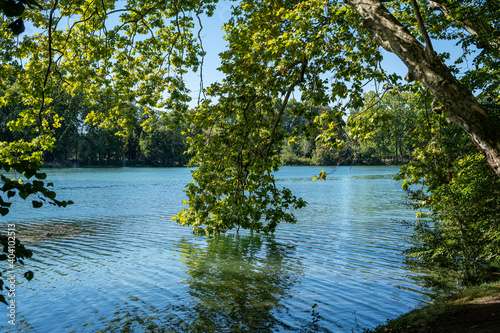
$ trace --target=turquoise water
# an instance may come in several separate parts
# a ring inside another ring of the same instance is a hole
[[[354,332],[378,325],[427,301],[426,291],[411,279],[416,274],[405,267],[402,252],[407,246],[410,231],[397,220],[413,218],[414,214],[400,205],[402,190],[392,179],[397,167],[340,167],[324,181],[310,181],[322,168],[314,167],[285,167],[277,173],[278,185],[287,187],[307,201],[309,206],[297,212],[298,224],[279,226],[274,236],[234,232],[214,238],[193,235],[190,228],[179,226],[170,220],[182,207],[184,185],[190,181],[190,171],[184,168],[63,169],[47,171],[49,180],[54,182],[59,199],[71,199],[76,203],[66,208],[46,207],[35,210],[27,203],[17,201],[2,222],[6,230],[7,223],[15,224],[19,237],[25,237],[35,254],[23,267],[35,271],[35,278],[29,282],[20,278],[16,287],[16,323],[15,330],[5,319],[0,321],[0,330],[38,332]]]

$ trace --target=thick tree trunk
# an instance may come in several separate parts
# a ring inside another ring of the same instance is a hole
[[[451,73],[448,67],[441,62],[434,53],[428,52],[390,12],[383,6],[379,0],[345,0],[349,5],[360,14],[363,19],[363,27],[373,32],[380,45],[390,52],[395,53],[405,64],[409,71],[406,78],[409,82],[417,80],[425,84],[442,105],[448,120],[458,125],[468,133],[476,145],[484,154],[489,164],[497,175],[500,176],[500,125],[488,115],[469,90],[464,87]]]

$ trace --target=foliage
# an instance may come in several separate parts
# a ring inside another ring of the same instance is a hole
[[[389,141],[398,140],[402,155],[410,155],[407,164],[403,165],[396,179],[402,181],[409,205],[418,211],[414,230],[412,247],[406,251],[408,263],[413,266],[426,269],[427,274],[419,276],[427,285],[441,292],[453,289],[460,285],[469,286],[494,278],[500,262],[500,180],[485,161],[485,157],[475,149],[470,139],[458,126],[447,123],[444,115],[431,111],[429,107],[430,102],[428,93],[423,89],[414,93],[387,93],[382,96],[372,93],[368,94],[366,106],[352,113],[348,121],[349,135],[358,140],[360,149],[371,149],[375,152],[380,152],[380,139],[386,137]],[[493,118],[498,119],[498,107],[487,98],[483,104]]]
[[[311,161],[313,165],[324,166],[339,165],[345,163],[351,164],[348,157],[352,156],[348,150],[341,151],[329,149],[320,145],[317,145],[313,152],[312,161]]]
[[[408,262],[418,267],[424,267],[432,270],[432,274],[423,278],[428,284],[441,290],[448,290],[459,285],[469,286],[492,278],[500,260],[500,180],[486,162],[484,156],[475,150],[469,138],[455,126],[446,124],[441,115],[427,114],[425,119],[420,119],[420,128],[414,132],[413,142],[416,148],[409,163],[401,168],[398,179],[403,181],[403,186],[413,207],[419,211],[414,236],[414,244],[407,252]]]
[[[284,128],[295,128],[294,132],[288,129],[289,136],[281,151],[281,160],[284,165],[364,165],[401,164],[408,161],[413,149],[411,138],[418,115],[421,110],[417,95],[409,92],[386,92],[380,95],[372,91],[362,95],[365,101],[362,107],[351,110],[345,126],[337,130],[334,137],[341,145],[334,145],[334,148],[329,148],[324,144],[316,143],[315,138],[324,135],[327,128],[314,128],[315,134],[313,138],[309,138],[311,133],[299,129],[305,126],[291,125],[295,123],[309,125],[313,122],[296,117],[284,116],[282,120]],[[320,116],[326,109],[318,109],[316,116]],[[332,136],[332,132],[326,135]]]
[[[314,140],[308,140],[300,136],[298,141],[295,141],[295,139],[285,140],[289,142],[284,145],[280,152],[281,163],[284,165],[312,165],[312,158],[316,149]]]
[[[37,195],[38,199],[33,199],[32,204],[33,208],[41,208],[45,202],[57,206],[64,207],[72,201],[60,201],[56,199],[56,193],[46,188],[53,186],[53,183],[49,183],[45,184],[42,180],[46,179],[47,175],[39,170],[38,165],[28,161],[22,161],[22,162],[11,164],[4,163],[0,164],[0,168],[8,172],[13,172],[14,176],[10,177],[4,173],[0,175],[1,182],[3,183],[2,192],[10,199],[17,195],[24,200],[31,195]],[[11,203],[5,202],[1,196],[0,199],[0,214],[4,216],[8,214]],[[26,180],[19,176],[16,176],[16,173],[24,176]],[[36,179],[29,181],[34,176]]]
[[[0,3],[0,8],[4,15],[10,18],[13,17],[19,17],[11,23],[6,27],[15,35],[20,35],[25,29],[24,22],[22,16],[25,9],[25,5],[32,9],[36,7],[41,8],[41,6],[34,0],[21,0],[17,1],[11,0],[2,0]]]
[[[33,204],[35,208],[46,202],[64,206],[37,176],[43,177],[36,169],[45,158],[55,160],[66,151],[83,152],[88,162],[119,163],[125,153],[136,158],[139,148],[154,163],[173,160],[154,151],[157,141],[170,139],[178,147],[177,126],[183,125],[192,157],[193,181],[186,186],[187,207],[174,218],[180,223],[193,226],[195,232],[218,233],[239,227],[258,232],[274,232],[279,222],[295,222],[293,210],[304,206],[305,202],[277,184],[272,174],[282,165],[280,153],[290,148],[320,162],[332,158],[329,149],[350,146],[345,120],[348,110],[360,110],[370,98],[362,95],[366,86],[373,85],[382,92],[394,89],[412,89],[412,85],[401,87],[399,75],[390,74],[381,67],[382,46],[404,54],[410,81],[420,74],[425,57],[410,57],[424,48],[420,43],[411,48],[382,40],[357,4],[381,4],[370,0],[243,0],[234,6],[232,16],[225,26],[227,49],[220,55],[225,79],[203,91],[207,97],[198,107],[188,111],[189,91],[185,84],[185,74],[199,70],[205,52],[200,40],[201,16],[213,14],[217,0],[145,1],[78,1],[56,0],[24,1],[0,0],[0,107],[4,107],[1,128],[5,138],[0,144],[1,167],[38,179],[22,183],[4,177],[3,196],[41,195]],[[451,99],[436,98],[434,110],[439,116],[419,109],[416,132],[405,125],[392,134],[376,133],[358,150],[373,162],[382,146],[377,143],[389,139],[393,155],[404,156],[412,149],[414,158],[400,173],[411,196],[420,208],[430,209],[429,221],[421,220],[415,236],[420,241],[410,252],[418,265],[443,267],[447,273],[457,272],[465,285],[485,277],[498,252],[498,180],[459,130],[444,123],[446,117],[466,130],[485,154],[493,145],[500,146],[498,136],[498,118],[492,116],[499,101],[499,1],[433,1],[434,5],[442,6],[439,12],[427,10],[426,1],[418,0],[425,23],[419,22],[416,10],[405,1],[384,2],[392,14],[391,22],[406,27],[401,31],[422,40],[433,64],[442,70],[435,80]],[[475,109],[457,119],[455,109],[464,110],[452,100],[463,96],[443,83],[459,77],[471,102],[483,101],[483,108]],[[434,55],[427,33],[435,40],[455,40],[463,49],[465,54],[452,64],[447,53]],[[154,128],[155,113],[159,110],[172,119],[171,127],[167,129]],[[302,122],[304,141],[287,126],[286,117]],[[483,116],[478,129],[471,131],[467,116]],[[18,38],[27,21],[36,32]],[[491,134],[491,145],[485,148],[477,138]],[[411,148],[404,142],[410,131],[414,136]],[[439,97],[438,89],[427,82],[431,93]],[[352,133],[365,130],[349,124]],[[138,129],[138,124],[153,131],[148,133]],[[290,103],[296,94],[300,107]],[[2,212],[10,205],[2,199]],[[468,36],[465,32],[472,27],[477,29]],[[381,15],[383,8],[368,14]],[[283,149],[290,140],[298,142]],[[481,50],[473,54],[473,45]]]
[[[202,91],[208,97],[192,110],[188,110],[189,92],[184,82],[186,72],[199,70],[205,53],[200,39],[201,17],[213,15],[217,0],[116,2],[112,0],[97,2],[40,0],[41,11],[26,7],[22,15],[23,21],[32,23],[37,32],[16,42],[9,30],[0,30],[0,77],[1,105],[21,105],[17,116],[6,124],[15,140],[3,143],[0,158],[8,163],[26,160],[40,161],[57,147],[57,132],[64,127],[63,110],[56,109],[59,96],[80,96],[86,124],[118,133],[132,140],[126,143],[132,153],[141,137],[134,132],[137,110],[147,116],[141,125],[150,129],[154,112],[160,110],[173,119],[173,127],[189,124],[184,132],[189,135],[194,181],[186,187],[188,207],[175,218],[181,223],[211,232],[221,232],[236,226],[271,233],[280,221],[294,222],[294,216],[288,209],[302,207],[304,202],[275,184],[273,173],[279,168],[282,145],[291,139],[286,116],[308,121],[303,126],[307,141],[315,139],[314,146],[329,149],[346,146],[345,119],[347,110],[359,110],[364,104],[363,92],[368,83],[383,92],[400,86],[399,76],[387,73],[381,66],[383,55],[381,47],[387,45],[367,22],[366,14],[356,5],[371,4],[381,5],[379,1],[293,0],[243,0],[234,6],[232,16],[225,26],[227,49],[220,55],[225,79]],[[494,103],[498,103],[498,3],[459,1],[434,1],[444,7],[439,14],[427,9],[424,1],[418,1],[425,26],[418,22],[416,11],[406,2],[384,2],[393,15],[392,22],[406,26],[403,32],[424,41],[427,50],[431,50],[426,34],[437,40],[455,40],[464,48],[464,55],[453,65],[446,53],[436,56],[431,52],[433,64],[447,63],[441,78],[447,80],[462,69],[461,77],[468,90],[488,95]],[[143,147],[153,156],[150,142],[155,141],[154,136],[172,133],[164,130],[142,135]],[[393,140],[395,156],[406,155],[409,149],[395,132]],[[436,111],[450,116],[456,104],[436,100]],[[421,58],[408,65],[410,74],[420,73]],[[467,37],[462,31],[471,25],[486,28]],[[378,159],[371,146],[361,151],[372,160]],[[477,132],[471,134],[474,138],[495,121],[484,121]],[[471,56],[470,45],[483,45],[482,52]],[[123,141],[105,139],[109,146],[123,147]],[[472,57],[474,66],[460,67],[466,56]],[[296,94],[301,107],[288,107]],[[324,150],[316,153],[316,160],[328,159]],[[11,20],[2,15],[0,25],[7,27]],[[406,53],[413,55],[424,47],[418,45]],[[473,114],[489,117],[483,110],[475,110]],[[14,82],[17,86],[16,92],[6,89]],[[315,158],[313,151],[306,149],[305,155]],[[479,19],[474,9],[484,11]],[[107,159],[117,158],[107,150]],[[429,91],[438,96],[437,90],[433,86]],[[384,8],[371,14],[380,15]],[[400,129],[408,134],[408,127]]]
[[[325,17],[325,5],[322,1],[304,4],[296,2],[261,2],[243,1],[234,11],[234,16],[225,27],[228,50],[221,54],[222,63],[221,70],[227,75],[222,83],[212,85],[207,92],[217,98],[217,105],[205,103],[191,114],[190,119],[201,133],[190,139],[190,150],[194,155],[191,165],[199,167],[193,174],[194,181],[186,189],[189,207],[183,210],[176,218],[178,222],[200,228],[205,224],[207,232],[220,232],[239,226],[256,231],[273,232],[279,221],[294,222],[294,215],[285,211],[290,208],[300,208],[305,204],[302,200],[294,197],[289,190],[277,188],[272,173],[277,170],[280,164],[278,147],[287,135],[281,118],[286,114],[314,119],[309,128],[327,126],[328,131],[333,131],[342,123],[341,112],[324,112],[318,115],[313,105],[323,105],[331,99],[322,88],[325,82],[309,68],[327,70],[332,69],[332,58],[340,60],[342,52],[337,47],[327,48],[330,43],[347,46],[352,51],[356,42],[363,44],[363,38],[339,39],[338,34],[334,34],[335,26],[325,24],[336,19],[355,22],[358,18],[343,5],[332,5],[330,17]],[[351,81],[354,90],[361,85],[361,74],[346,69],[335,76],[339,84],[346,88],[345,81]],[[296,89],[302,90],[302,97],[311,107],[286,108],[291,96]],[[346,65],[359,66],[364,62],[373,63],[372,54],[368,53],[348,63],[342,60]],[[367,70],[363,75],[376,75],[373,71]],[[344,34],[354,37],[347,29]],[[314,43],[321,38],[325,43]],[[336,92],[344,98],[345,93]]]
[[[241,107],[234,99],[239,97],[228,95],[225,102],[220,101],[217,107],[222,109],[220,114],[215,117],[205,113],[210,110],[206,105],[193,112],[194,125],[201,126],[195,129],[200,133],[188,138],[190,145],[188,152],[195,154],[189,165],[198,167],[193,172],[193,180],[186,189],[188,206],[174,218],[183,225],[193,225],[195,232],[220,233],[236,227],[258,232],[273,232],[279,221],[294,222],[294,215],[285,210],[289,208],[300,208],[306,203],[292,195],[290,190],[277,188],[272,172],[276,170],[279,164],[279,155],[273,143],[275,135],[281,135],[282,139],[284,134],[276,118],[266,116],[266,108],[272,108],[272,101],[266,99],[259,101],[256,95]],[[249,125],[258,122],[262,125],[256,128]]]
[[[56,199],[56,193],[47,188],[54,185],[51,183],[44,184],[47,175],[40,171],[37,164],[29,161],[22,161],[20,162],[11,164],[5,163],[0,163],[0,170],[7,173],[0,174],[0,179],[2,184],[2,196],[0,196],[0,214],[4,216],[9,213],[9,209],[13,203],[5,200],[13,200],[17,195],[24,200],[31,196],[37,197],[31,200],[33,208],[41,208],[45,202],[60,207],[65,207],[73,201],[60,201]],[[15,262],[24,263],[23,259],[31,258],[32,254],[31,250],[25,248],[16,237],[15,225],[9,225],[7,231],[7,235],[0,235],[0,243],[3,247],[1,252],[5,253],[0,255],[0,261],[6,261],[10,270],[8,271],[13,271]],[[28,271],[23,275],[29,282],[33,277],[33,272]],[[0,291],[3,291],[4,280],[0,279]],[[4,296],[0,294],[0,301],[7,304]],[[6,280],[11,276],[5,276]],[[12,173],[10,178],[8,172]],[[36,179],[30,180],[34,177]]]
[[[140,154],[144,157],[146,165],[159,166],[183,166],[187,164],[189,160],[189,155],[186,154],[187,147],[186,140],[186,135],[182,135],[180,127],[167,126],[163,126],[159,120],[156,120],[151,126],[150,131],[144,131],[140,132],[139,147]]]
[[[18,140],[5,143],[1,149],[6,159],[20,151],[24,157],[42,161],[42,152],[50,152],[54,147],[56,137],[54,130],[61,127],[62,116],[56,105],[60,96],[81,96],[81,106],[91,111],[83,118],[90,124],[126,132],[133,124],[134,104],[141,106],[146,114],[151,114],[154,108],[173,110],[178,113],[187,110],[186,103],[189,99],[182,79],[188,69],[197,69],[201,52],[192,30],[194,24],[190,12],[211,14],[213,7],[211,1],[186,1],[173,5],[169,3],[149,1],[121,3],[110,1],[98,2],[40,1],[41,10],[26,7],[22,15],[24,21],[32,24],[37,33],[25,36],[17,43],[7,30],[0,30],[1,52],[0,89],[2,93],[0,105],[23,105],[22,109],[16,118],[6,124],[11,132],[20,133]],[[18,87],[14,93],[7,88],[13,81]],[[9,20],[2,15],[0,25],[4,27]]]
[[[382,162],[390,162],[396,164],[407,161],[412,152],[411,135],[415,128],[415,123],[417,119],[417,114],[421,112],[417,95],[409,92],[387,92],[382,95],[377,94],[373,91],[365,94],[365,102],[364,106],[351,112],[347,122],[348,134],[353,144],[354,163],[377,164],[382,164]]]
[[[61,116],[60,127],[52,129],[52,134],[55,139],[52,149],[44,152],[41,158],[46,166],[120,166],[135,163],[142,166],[165,166],[186,165],[189,156],[183,153],[187,149],[184,136],[180,133],[180,128],[168,129],[160,114],[142,115],[138,109],[131,116],[131,124],[126,135],[120,135],[120,129],[109,129],[83,122],[86,116],[92,112],[101,111],[102,106],[86,106],[83,102],[83,97],[79,95],[72,97],[67,94],[54,100],[54,111]],[[36,135],[9,131],[8,123],[16,118],[25,106],[21,104],[10,104],[0,107],[1,116],[0,121],[0,139],[7,143],[12,143],[19,139],[35,139]],[[148,121],[150,131],[145,131],[140,124]],[[16,84],[12,84],[8,90],[14,90],[18,89]]]

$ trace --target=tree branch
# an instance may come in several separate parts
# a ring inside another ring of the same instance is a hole
[[[268,155],[271,147],[274,142],[274,135],[277,128],[279,124],[281,118],[286,108],[289,99],[291,94],[297,85],[305,81],[304,80],[305,72],[307,68],[308,62],[306,58],[301,61],[302,66],[300,71],[299,78],[291,84],[288,88],[282,105],[278,113],[277,118],[270,135],[271,140],[270,141],[266,153]]]
[[[423,20],[417,3],[416,0],[411,0],[412,7],[416,17],[420,31],[423,37],[424,41],[426,45],[426,51],[430,57],[435,56],[431,41],[428,34]]]
[[[345,0],[363,19],[363,27],[371,31],[379,43],[387,50],[396,54],[405,64],[409,71],[407,78],[411,80],[418,80],[427,86],[431,92],[446,108],[449,121],[455,123],[467,132],[479,150],[483,152],[488,162],[496,174],[500,177],[500,125],[484,109],[470,91],[455,78],[450,69],[435,56],[430,57],[424,48],[398,20],[383,6],[379,0]]]
[[[428,9],[432,11],[439,11],[443,13],[446,17],[452,20],[457,24],[462,26],[470,35],[477,37],[489,35],[495,32],[495,29],[486,23],[479,22],[478,20],[474,20],[467,18],[462,22],[458,22],[452,17],[451,12],[444,0],[427,0],[429,4]],[[490,50],[493,49],[499,50],[500,46],[500,37],[498,35],[492,38],[485,40],[481,40],[476,43],[476,47]]]
[[[52,25],[55,11],[60,0],[55,0],[50,12],[49,16],[48,31],[48,66],[45,75],[42,87],[42,98],[40,109],[38,114],[40,130],[42,129],[42,115],[45,104],[45,91],[50,73],[52,70],[52,66],[53,62],[52,57],[53,48],[52,43]]]

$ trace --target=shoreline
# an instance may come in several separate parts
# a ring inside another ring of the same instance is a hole
[[[364,329],[365,333],[397,332],[404,333],[410,333],[467,332],[498,333],[500,329],[500,280],[494,282],[486,283],[461,290],[455,294],[445,298],[436,300],[434,303],[411,311],[372,329]]]

